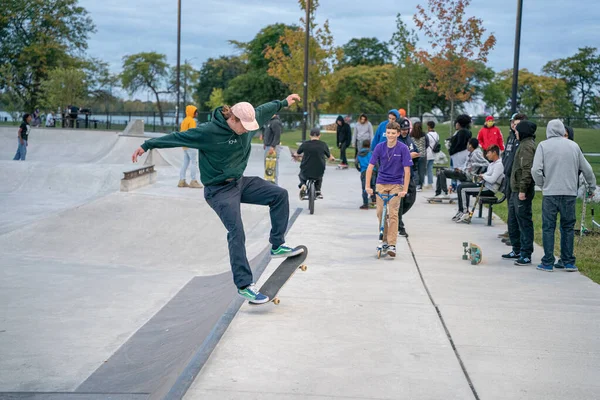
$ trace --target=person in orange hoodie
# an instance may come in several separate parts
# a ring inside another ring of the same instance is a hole
[[[191,149],[186,147],[182,147],[184,154],[184,158],[180,173],[180,179],[178,185],[180,187],[203,188],[198,179],[199,172],[198,165],[198,151],[195,149]],[[180,126],[180,133],[196,127],[197,107],[189,104],[186,108],[186,117],[182,122]],[[186,181],[186,172],[191,162],[191,181],[189,186]]]
[[[499,128],[495,126],[494,117],[489,115],[486,119],[484,127],[482,127],[478,134],[477,138],[482,149],[485,153],[491,145],[497,145],[502,152],[505,149],[502,134]]]

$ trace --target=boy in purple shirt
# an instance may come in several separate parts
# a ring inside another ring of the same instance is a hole
[[[379,144],[374,149],[366,174],[366,191],[370,196],[374,193],[369,184],[375,164],[379,164],[376,185],[376,191],[381,194],[398,194],[388,202],[388,212],[389,220],[384,226],[384,235],[387,239],[384,243],[384,250],[389,255],[395,258],[398,232],[398,214],[401,198],[406,196],[410,179],[410,172],[413,164],[409,148],[405,144],[398,141],[398,137],[400,133],[400,125],[396,122],[390,122],[386,128],[387,141]],[[377,214],[380,225],[383,212],[383,200],[377,195]]]

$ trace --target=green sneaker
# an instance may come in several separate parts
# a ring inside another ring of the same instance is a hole
[[[281,245],[276,249],[271,249],[270,253],[273,258],[285,258],[297,255],[302,253],[304,249],[298,248],[292,248],[285,245]]]
[[[270,300],[269,297],[262,294],[257,290],[255,285],[252,284],[244,289],[238,289],[238,294],[249,301],[250,303],[257,304],[262,304],[267,302]]]

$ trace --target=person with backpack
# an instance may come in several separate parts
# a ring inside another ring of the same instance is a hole
[[[441,150],[440,140],[439,135],[435,130],[435,121],[428,121],[427,124],[428,130],[427,137],[428,141],[427,152],[427,164],[426,168],[427,176],[427,188],[431,189],[433,186],[433,169],[434,163],[436,156]]]
[[[362,141],[362,146],[357,156],[357,169],[359,169],[361,182],[362,186],[362,194],[363,204],[359,208],[362,210],[369,210],[369,196],[366,190],[366,172],[368,168],[370,160],[371,160],[372,152],[370,149],[371,142],[368,138]],[[373,173],[372,175],[369,187],[374,187],[376,182],[377,175]]]

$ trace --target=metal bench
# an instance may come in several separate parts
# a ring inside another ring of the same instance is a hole
[[[507,197],[502,192],[500,197],[493,196],[485,197],[480,197],[479,202],[479,218],[482,218],[483,210],[483,204],[488,205],[488,218],[487,225],[490,226],[492,225],[492,220],[493,206],[501,203],[505,201]]]

